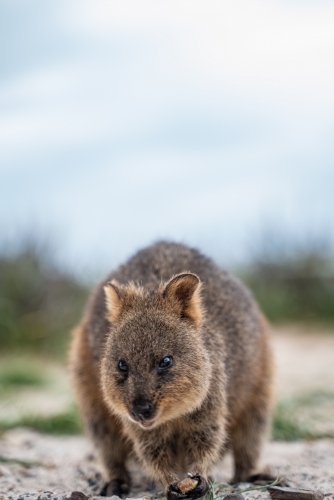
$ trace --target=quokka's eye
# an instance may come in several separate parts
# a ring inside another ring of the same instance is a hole
[[[172,356],[166,356],[160,361],[159,366],[159,370],[161,371],[171,367],[173,364],[173,360]]]
[[[128,371],[128,367],[126,363],[123,359],[121,359],[118,364],[118,369],[123,372],[127,372]]]

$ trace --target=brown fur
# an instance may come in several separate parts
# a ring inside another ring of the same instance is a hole
[[[272,398],[272,359],[266,325],[252,297],[242,284],[198,252],[182,245],[161,242],[141,251],[112,274],[96,288],[90,299],[80,326],[75,330],[70,355],[71,373],[78,404],[88,433],[94,442],[104,464],[107,480],[128,484],[130,479],[126,469],[127,458],[131,455],[136,457],[147,471],[166,488],[187,471],[207,476],[210,469],[224,454],[229,447],[233,450],[235,465],[234,481],[244,480],[254,471],[269,426]],[[154,409],[147,428],[135,419],[131,412],[137,400],[149,401]],[[173,356],[173,366],[160,373],[158,366],[164,356]],[[119,370],[118,363],[121,359],[126,361],[129,371],[125,374]]]

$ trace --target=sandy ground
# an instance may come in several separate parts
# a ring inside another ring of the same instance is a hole
[[[16,429],[3,435],[0,440],[0,455],[10,461],[0,463],[0,500],[46,499],[61,500],[69,497],[72,491],[78,490],[93,498],[99,490],[103,482],[98,464],[85,437],[55,437],[43,435],[22,429]],[[273,337],[278,379],[277,386],[278,399],[284,399],[318,391],[334,393],[334,332],[314,331],[293,327],[275,329]],[[334,500],[334,440],[317,440],[319,441],[289,443],[277,442],[269,443],[263,455],[262,467],[269,466],[272,474],[285,476],[291,486],[316,489],[329,494]],[[154,498],[158,496],[159,491],[152,488],[150,481],[142,476],[140,469],[135,468],[133,489],[130,496],[136,498],[148,495]],[[52,403],[48,402],[53,396],[40,391],[33,401],[27,396],[20,403],[19,398],[12,403],[21,411],[26,410],[28,404],[45,408],[52,408]],[[224,463],[219,465],[213,473],[214,480],[227,481],[231,475],[231,461],[228,456]],[[315,408],[327,426],[334,428],[334,407],[327,405]],[[57,409],[67,405],[70,397],[64,378],[60,378],[64,393],[57,388]],[[268,493],[255,491],[244,494],[247,498],[269,499]],[[18,463],[23,460],[30,463]]]
[[[46,499],[51,500],[60,500],[70,497],[72,491],[80,491],[94,499],[103,483],[98,464],[86,439],[82,437],[62,437],[44,436],[22,428],[6,433],[0,443],[0,454],[14,460],[0,465],[0,500]],[[268,444],[262,459],[262,466],[268,468],[272,474],[286,477],[290,486],[315,489],[334,496],[334,440],[320,440],[312,442],[297,442],[293,443],[273,442]],[[153,489],[149,479],[142,476],[139,468],[132,466],[133,478],[133,488],[129,497],[141,498],[145,496],[157,498],[161,492],[157,489]],[[231,476],[231,458],[226,456],[226,460],[213,471],[214,481],[227,481]],[[246,498],[269,500],[269,495],[264,492],[255,491],[244,494]],[[28,467],[14,461],[23,460],[34,464]]]
[[[333,330],[324,331],[323,329],[312,327],[290,326],[288,327],[277,327],[272,329],[273,333],[273,345],[276,362],[277,380],[277,395],[278,399],[284,399],[289,396],[318,390],[325,391],[334,392],[334,334]]]

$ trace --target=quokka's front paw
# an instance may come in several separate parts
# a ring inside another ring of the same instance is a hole
[[[170,485],[167,491],[167,500],[191,500],[200,498],[204,496],[207,492],[209,488],[208,482],[206,480],[202,475],[198,474],[191,474],[189,473],[187,478],[177,483],[174,483]]]
[[[121,498],[122,498],[130,492],[129,487],[123,480],[119,479],[115,479],[105,484],[100,493],[100,496],[110,497],[115,495]]]

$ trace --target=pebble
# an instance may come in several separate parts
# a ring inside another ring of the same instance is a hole
[[[239,494],[230,494],[226,496],[225,495],[224,500],[245,500],[243,495]]]

